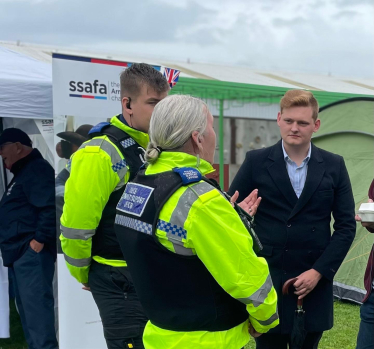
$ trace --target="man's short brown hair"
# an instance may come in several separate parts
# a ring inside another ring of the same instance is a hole
[[[136,99],[139,95],[141,91],[142,86],[145,85],[153,89],[158,93],[162,93],[168,91],[170,87],[166,79],[160,72],[155,69],[150,65],[143,63],[134,63],[128,68],[123,71],[120,76],[120,80],[121,98],[126,97],[130,97]]]
[[[291,90],[287,91],[280,101],[280,105],[281,113],[284,111],[282,110],[294,107],[312,107],[313,112],[312,116],[315,122],[318,117],[319,106],[317,101],[311,92],[304,90],[298,90],[294,89],[296,90]]]

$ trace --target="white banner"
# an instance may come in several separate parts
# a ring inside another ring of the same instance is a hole
[[[109,61],[80,57],[53,54],[52,72],[53,86],[53,111],[54,115],[73,115],[79,117],[85,117],[87,122],[92,117],[101,117],[103,120],[121,112],[120,83],[120,74],[126,67],[131,65],[131,63]],[[161,66],[154,66],[155,69],[161,71]]]
[[[130,63],[107,61],[88,58],[53,54],[52,67],[53,99],[54,129],[54,151],[56,175],[64,168],[70,156],[69,139],[80,132],[84,125],[95,125],[100,122],[106,121],[115,115],[121,113],[120,86],[120,74]],[[58,258],[59,337],[59,349],[101,349],[106,348],[101,321],[97,307],[93,300],[91,293],[81,289],[81,285],[69,274],[64,261],[63,255],[59,253]],[[160,66],[154,69],[161,70]]]

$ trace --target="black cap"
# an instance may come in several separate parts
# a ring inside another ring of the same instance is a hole
[[[17,128],[8,128],[3,131],[0,137],[0,145],[2,145],[9,142],[10,143],[14,143],[18,142],[26,146],[32,147],[32,142],[28,135],[23,131]]]
[[[88,136],[89,131],[93,128],[93,125],[84,124],[84,125],[79,126],[75,132],[73,131],[67,131],[58,133],[57,136],[79,147],[90,138]]]

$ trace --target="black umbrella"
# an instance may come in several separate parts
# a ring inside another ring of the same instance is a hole
[[[293,326],[291,334],[291,344],[290,349],[301,349],[303,345],[307,332],[305,329],[305,312],[302,307],[303,303],[303,299],[297,299],[297,308],[295,311]],[[294,284],[297,280],[297,278],[293,278],[286,281],[283,286],[282,291],[283,295],[287,295],[289,287]]]

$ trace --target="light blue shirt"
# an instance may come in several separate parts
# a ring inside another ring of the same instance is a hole
[[[307,156],[303,161],[301,165],[299,166],[289,157],[285,150],[284,145],[282,139],[282,148],[287,169],[288,174],[293,188],[298,198],[299,198],[303,190],[305,183],[307,174],[308,164],[311,154],[311,144],[309,150]]]

